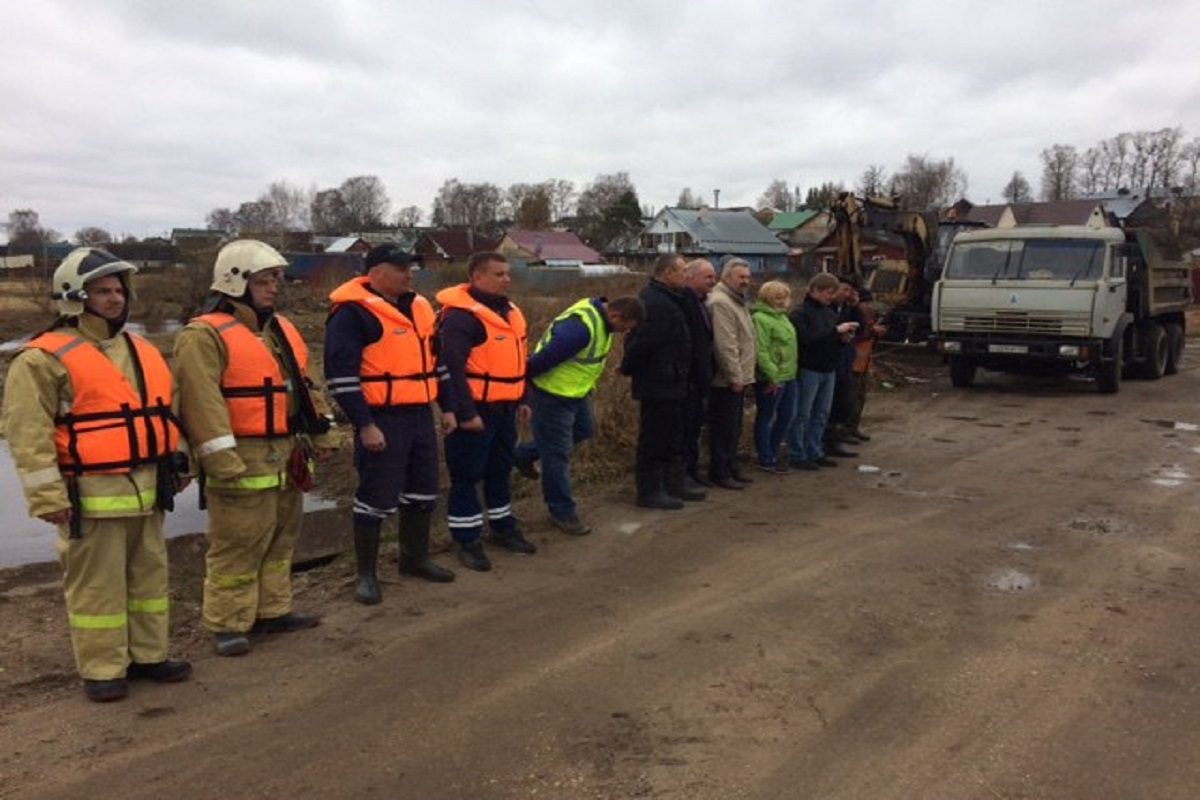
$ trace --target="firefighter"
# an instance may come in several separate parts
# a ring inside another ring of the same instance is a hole
[[[357,564],[356,600],[370,606],[383,600],[376,573],[383,521],[399,511],[399,572],[435,582],[453,582],[455,574],[429,559],[430,526],[438,489],[438,445],[432,405],[437,396],[439,383],[432,346],[436,318],[431,303],[411,289],[413,265],[421,259],[392,245],[379,245],[365,256],[366,275],[341,284],[330,296],[332,306],[326,329],[324,364],[327,388],[355,428],[355,464],[359,478],[353,510],[354,541]],[[443,426],[447,433],[456,427],[453,413],[443,414]]]
[[[87,699],[99,702],[118,700],[128,695],[128,680],[182,681],[191,674],[190,663],[167,659],[169,624],[167,555],[163,535],[163,510],[173,508],[173,493],[182,487],[178,428],[171,409],[173,390],[170,369],[156,348],[141,337],[125,331],[135,266],[97,248],[78,248],[54,271],[52,296],[59,315],[47,330],[33,338],[10,364],[4,397],[3,424],[24,490],[30,515],[57,525],[65,601],[75,659]]]
[[[492,565],[481,544],[484,515],[477,493],[477,484],[482,481],[491,543],[515,553],[532,554],[538,549],[522,535],[511,509],[510,473],[513,467],[518,418],[528,421],[531,411],[525,400],[525,373],[527,350],[527,327],[523,313],[505,296],[511,281],[510,265],[501,253],[482,252],[471,255],[467,266],[469,282],[441,290],[436,298],[443,307],[439,330],[440,363],[445,365],[451,391],[451,402],[440,405],[456,414],[457,428],[444,439],[446,461],[451,481],[448,503],[448,527],[459,548],[459,559],[469,570],[488,571]]]
[[[317,626],[319,615],[293,611],[291,576],[293,552],[302,521],[302,492],[312,487],[312,457],[323,461],[333,450],[328,407],[312,387],[307,375],[308,349],[294,325],[274,309],[287,261],[272,247],[256,240],[235,240],[222,247],[215,262],[213,283],[201,315],[192,320],[176,338],[175,361],[181,420],[201,466],[202,492],[210,514],[203,603],[203,625],[214,634],[216,653],[225,656],[243,655],[251,650],[250,633],[289,632]]]

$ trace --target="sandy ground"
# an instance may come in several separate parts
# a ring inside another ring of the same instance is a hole
[[[1200,371],[1190,355],[1181,374],[1156,383],[1128,382],[1117,396],[1100,396],[1089,384],[983,375],[976,390],[952,390],[944,376],[874,397],[867,413],[874,438],[855,461],[817,473],[763,474],[744,492],[719,491],[682,512],[639,511],[624,484],[589,494],[583,508],[598,530],[578,540],[552,533],[535,502],[522,506],[527,529],[542,551],[531,558],[498,553],[492,574],[460,572],[457,583],[439,587],[389,575],[384,604],[368,609],[351,602],[351,566],[345,558],[297,576],[299,605],[326,614],[318,630],[264,639],[244,659],[215,658],[195,622],[197,542],[176,549],[176,643],[195,662],[194,680],[177,686],[136,685],[127,701],[99,707],[84,701],[73,672],[52,568],[0,573],[0,620],[6,644],[0,660],[0,798],[246,798],[313,797],[514,798],[844,798],[849,799],[1194,798],[1200,781],[1200,639],[1197,634],[1196,476],[1200,474]],[[334,515],[315,524],[345,525]]]

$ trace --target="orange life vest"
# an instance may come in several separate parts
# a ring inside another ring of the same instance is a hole
[[[132,385],[120,368],[94,345],[79,335],[62,331],[51,331],[38,336],[27,346],[45,351],[60,361],[68,372],[74,396],[70,410],[57,416],[55,439],[60,471],[68,474],[103,473],[127,473],[138,466],[156,463],[176,450],[179,439],[179,424],[171,410],[173,383],[169,368],[158,350],[141,337],[126,333],[135,373],[140,376],[141,387]]]
[[[524,395],[527,346],[527,326],[524,316],[516,305],[511,303],[507,320],[472,297],[467,283],[441,290],[436,298],[444,307],[462,309],[474,315],[485,326],[486,338],[484,343],[472,349],[466,363],[466,378],[473,399],[477,402],[519,401]]]
[[[432,345],[436,319],[432,306],[424,297],[417,294],[411,308],[413,319],[409,318],[394,305],[368,289],[369,278],[359,277],[341,285],[329,296],[333,304],[331,314],[345,303],[356,303],[376,317],[382,326],[383,334],[379,340],[363,348],[360,368],[361,390],[367,405],[374,407],[430,403],[437,395],[437,381]]]
[[[217,312],[203,315],[194,319],[210,326],[219,334],[226,349],[228,362],[221,379],[221,391],[228,407],[232,433],[236,436],[259,437],[283,437],[292,432],[288,412],[289,390],[303,391],[305,387],[293,387],[290,378],[285,377],[279,363],[269,347],[254,331],[230,314]],[[302,380],[307,371],[308,349],[296,328],[284,317],[275,314],[303,374],[296,378]]]

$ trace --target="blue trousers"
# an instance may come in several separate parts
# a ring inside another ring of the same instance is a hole
[[[570,519],[577,516],[577,506],[572,496],[569,470],[571,455],[575,447],[595,435],[595,420],[590,396],[579,398],[568,398],[543,391],[535,386],[532,391],[533,411],[532,425],[534,440],[517,446],[515,456],[516,463],[531,463],[540,458],[542,493],[551,516],[561,519]]]
[[[798,383],[793,379],[779,384],[777,392],[772,394],[765,391],[767,384],[760,382],[755,385],[756,403],[756,414],[754,428],[754,436],[758,463],[765,466],[774,466],[777,462],[780,449],[793,425],[797,411]]]
[[[438,486],[438,455],[437,440],[432,411],[428,405],[373,410],[373,419],[386,438],[386,447],[381,453],[371,453],[355,438],[354,463],[360,480],[354,499],[354,521],[361,524],[377,524],[401,508],[430,512],[436,505]]]
[[[460,543],[470,543],[478,540],[483,532],[484,510],[479,501],[477,485],[482,481],[489,527],[494,534],[508,534],[516,530],[516,518],[512,515],[510,479],[517,436],[515,407],[507,405],[501,410],[480,404],[477,409],[484,425],[482,433],[458,429],[445,437],[445,457],[451,483],[448,499],[448,527],[453,538]]]
[[[790,461],[794,462],[803,461],[816,461],[824,456],[823,438],[830,414],[835,385],[835,372],[816,372],[802,368],[799,379],[799,396],[797,416],[792,426],[789,438]]]

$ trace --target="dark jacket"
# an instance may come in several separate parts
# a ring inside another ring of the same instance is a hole
[[[692,289],[686,288],[681,291],[683,299],[683,308],[691,340],[691,362],[689,372],[689,383],[694,391],[707,395],[713,379],[715,367],[713,348],[713,338],[711,318],[703,297]]]
[[[632,392],[635,400],[664,401],[682,400],[687,396],[692,358],[692,345],[684,310],[685,299],[681,293],[656,280],[652,280],[640,294],[646,309],[646,320],[627,335],[620,371],[632,377]]]
[[[838,368],[843,352],[843,344],[837,331],[838,320],[837,314],[832,308],[822,305],[807,294],[803,301],[788,317],[796,329],[800,350],[800,369],[816,372],[834,372]]]

